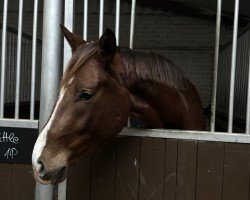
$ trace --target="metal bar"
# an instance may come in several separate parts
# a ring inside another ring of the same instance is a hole
[[[27,47],[28,42],[25,40],[24,39],[21,43],[22,58],[21,59],[19,79],[20,79],[22,75],[22,80],[19,81],[19,102],[22,100],[23,100],[27,99],[25,98],[27,93],[25,95],[25,90],[27,86],[26,84],[25,84],[28,79],[28,64],[27,53],[28,45]],[[21,84],[23,84],[23,87],[20,87]],[[16,118],[19,118],[19,115],[17,115],[18,117]],[[18,104],[18,109],[19,107],[19,103]],[[22,72],[21,70],[22,67]]]
[[[40,133],[50,116],[57,98],[58,94],[59,79],[61,62],[61,35],[60,24],[62,20],[62,0],[44,0],[43,19],[43,38],[42,57],[41,92],[40,108],[39,127],[39,131]],[[36,194],[35,199],[38,200],[53,200],[53,185],[43,185],[37,182],[36,185]]]
[[[87,40],[87,32],[88,18],[88,0],[84,0],[84,18],[83,33],[83,38],[86,42]]]
[[[15,65],[15,60],[14,58],[16,54],[16,38],[14,34],[10,34],[12,35],[12,52],[11,57],[13,58],[12,61],[12,62],[9,69],[9,74],[8,79],[11,80],[14,73],[14,70],[13,69]],[[14,85],[10,83],[12,82],[10,81],[9,80],[10,85],[9,92],[7,93],[9,97],[7,100],[8,102],[12,102],[10,101],[14,102]]]
[[[130,31],[130,37],[129,48],[133,49],[134,33],[135,17],[136,1],[137,0],[132,0],[131,12],[131,16]]]
[[[215,52],[214,61],[213,78],[213,89],[212,93],[211,110],[211,116],[210,131],[213,132],[214,132],[215,128],[215,123],[216,107],[216,103],[217,85],[217,81],[218,67],[219,53],[220,35],[221,16],[221,0],[217,0],[217,10],[216,23],[215,40]]]
[[[15,96],[15,119],[18,119],[19,117],[19,112],[20,94],[20,80],[21,64],[21,60],[22,42],[22,27],[23,9],[23,0],[19,0],[19,8],[18,25],[18,34],[17,51],[17,57],[16,74],[16,79]]]
[[[31,86],[30,107],[30,119],[32,120],[34,119],[35,101],[35,88],[36,78],[35,80],[36,72],[36,57],[37,39],[37,24],[38,6],[38,0],[35,0],[34,3],[34,7],[33,24],[33,30],[32,47],[32,62],[31,79]]]
[[[99,19],[99,36],[100,38],[103,32],[103,28],[104,14],[104,0],[100,0],[100,4]]]
[[[248,61],[248,83],[247,98],[247,103],[246,118],[246,134],[250,134],[250,35],[249,33],[248,40],[248,52],[249,56]]]
[[[174,130],[170,130],[150,129],[140,129],[128,128],[124,128],[120,134],[118,135],[121,136],[126,136],[147,137],[160,138],[181,139],[190,140],[209,141],[224,142],[245,143],[250,143],[250,135],[244,134],[237,134],[221,132],[215,132],[195,131],[190,131]]]
[[[137,0],[132,0],[131,11],[131,16],[130,31],[130,37],[129,48],[133,49],[134,32],[135,18],[136,1]],[[131,122],[130,118],[128,118],[127,125],[127,127],[131,127]]]
[[[11,90],[10,92],[11,84],[11,80],[12,80],[11,76],[12,74],[10,68],[11,70],[11,65],[14,63],[12,63],[14,59],[12,58],[14,58],[13,53],[14,44],[13,43],[13,35],[10,33],[9,32],[7,36],[9,47],[7,50],[8,51],[7,54],[7,60],[8,58],[7,62],[8,70],[7,70],[5,75],[6,77],[6,84],[5,82],[7,89],[8,87],[8,92],[5,96],[5,98],[6,102],[10,102]]]
[[[6,65],[5,67],[6,61],[6,36],[7,18],[8,0],[4,0],[4,6],[3,17],[2,34],[2,47],[1,64],[1,88],[0,93],[1,91],[0,100],[0,118],[3,118],[4,116],[4,109],[5,85],[5,73]]]
[[[116,17],[115,28],[116,42],[117,44],[115,45],[119,46],[119,34],[120,20],[120,0],[116,0]]]
[[[65,8],[64,23],[65,27],[72,32],[73,32],[74,28],[74,19],[75,1],[73,0],[65,0]],[[70,58],[72,54],[72,52],[70,46],[67,41],[65,37],[64,39],[64,65],[63,69],[65,72],[67,65],[68,61]]]
[[[59,184],[58,185],[58,200],[66,200],[67,185],[67,179],[64,180],[64,181]]]
[[[235,75],[236,61],[237,43],[238,22],[239,8],[239,0],[235,0],[234,20],[233,36],[232,51],[231,68],[230,88],[229,103],[229,111],[228,128],[228,132],[231,133],[232,133],[233,125],[233,113],[234,95],[234,91]]]
[[[21,119],[15,120],[17,119],[10,119],[6,118],[4,119],[0,119],[0,126],[7,127],[18,127],[27,128],[38,129],[38,120],[27,120]]]

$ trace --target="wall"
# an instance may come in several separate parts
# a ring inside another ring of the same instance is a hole
[[[195,84],[202,99],[203,107],[207,107],[210,102],[211,96],[212,75],[213,61],[214,39],[215,23],[194,18],[174,15],[171,11],[165,12],[137,6],[135,22],[135,29],[134,48],[137,49],[156,52],[170,59],[182,69],[187,77]],[[98,40],[99,11],[99,0],[93,0],[89,2],[88,31],[88,40]],[[130,16],[130,2],[126,2],[122,1],[121,6],[120,42],[120,46],[128,46],[129,40]],[[33,4],[31,0],[26,0],[24,3],[24,15],[23,28],[24,32],[31,35],[32,33],[33,11]],[[115,0],[105,1],[104,27],[111,27],[114,31],[115,19]],[[9,4],[8,25],[12,27],[17,28],[18,5],[15,0],[10,0]],[[83,12],[83,0],[76,1],[76,21],[75,32],[82,36]],[[222,26],[222,33],[221,44],[224,44],[231,39],[231,27],[226,27]],[[42,37],[42,4],[41,0],[39,5],[38,26],[38,38]],[[3,2],[0,6],[0,12],[2,10]],[[0,20],[2,20],[2,12],[0,14]]]

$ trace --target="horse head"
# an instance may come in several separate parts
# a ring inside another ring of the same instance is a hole
[[[117,68],[122,67],[123,63],[117,51],[115,34],[108,28],[98,41],[88,43],[62,26],[62,31],[70,45],[73,53],[66,70],[61,81],[59,96],[52,113],[48,121],[42,130],[35,144],[32,157],[32,161],[35,179],[43,184],[53,184],[63,181],[66,177],[68,166],[78,160],[79,158],[90,154],[111,138],[117,135],[126,124],[131,109],[131,105],[127,89],[124,87],[119,77],[112,68]]]

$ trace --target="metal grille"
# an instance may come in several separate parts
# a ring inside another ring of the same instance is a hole
[[[248,84],[249,57],[250,51],[249,47],[250,45],[250,30],[248,30],[238,38],[236,66],[234,96],[234,120],[243,122],[245,125],[246,119],[247,98]],[[217,111],[218,115],[226,116],[228,115],[229,101],[228,102],[229,97],[230,85],[230,79],[231,55],[232,49],[232,44],[231,44],[220,52],[219,67],[218,76]]]
[[[17,33],[8,27],[7,32],[6,54],[6,58],[5,85],[5,93],[4,100],[5,104],[10,104],[15,102],[16,71],[16,67],[17,59],[16,61],[17,49]],[[21,65],[20,78],[21,76],[20,83],[20,102],[30,102],[31,92],[31,78],[32,60],[30,59],[32,56],[32,38],[27,37],[23,36],[22,41]],[[36,74],[36,80],[35,84],[36,88],[35,93],[35,101],[39,101],[40,97],[40,84],[41,58],[41,54],[42,46],[41,41],[38,40],[37,46],[36,69],[37,67]],[[0,48],[0,55],[2,50]],[[0,60],[1,62],[1,57]]]
[[[38,121],[34,119],[35,100],[39,100],[40,89],[41,49],[41,41],[37,40],[37,22],[38,4],[38,0],[34,1],[33,30],[33,37],[23,34],[22,30],[23,18],[23,0],[19,0],[18,29],[17,31],[7,27],[8,11],[8,0],[4,0],[3,13],[3,21],[1,31],[1,73],[0,100],[0,124],[1,126],[38,128]],[[19,120],[20,102],[30,102],[30,115],[29,120]],[[4,115],[4,111],[7,105],[8,104],[13,104],[15,109],[13,119],[6,119]]]

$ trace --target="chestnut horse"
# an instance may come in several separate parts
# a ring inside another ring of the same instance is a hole
[[[129,117],[141,120],[145,123],[147,128],[169,128],[195,130],[205,130],[205,121],[201,102],[198,94],[193,84],[185,78],[181,70],[170,61],[162,56],[152,53],[148,53],[120,48],[116,46],[116,39],[114,33],[108,28],[97,43],[91,42],[88,43],[72,33],[62,26],[62,31],[72,49],[73,54],[61,82],[59,97],[50,118],[40,134],[34,147],[32,158],[35,179],[44,184],[53,184],[63,181],[66,177],[68,166],[76,161],[81,157],[90,154],[109,140],[117,135],[127,123],[128,116]]]

